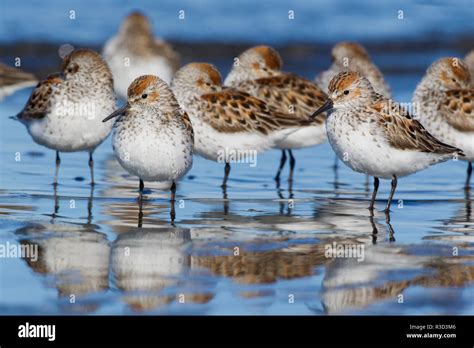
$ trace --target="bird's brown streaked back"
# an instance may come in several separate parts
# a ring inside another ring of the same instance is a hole
[[[252,80],[247,80],[238,84],[237,88],[245,91],[263,100],[271,106],[276,108],[283,113],[287,113],[295,118],[306,119],[318,108],[324,104],[328,97],[323,91],[310,81],[293,74],[280,74],[280,75]],[[325,122],[325,117],[319,117],[314,119],[313,124],[321,124]]]
[[[474,89],[461,89],[457,90],[447,91],[444,99],[440,105],[439,112],[449,125],[462,132],[474,132]]]
[[[425,129],[417,120],[413,119],[406,109],[399,104],[378,94],[378,100],[371,105],[371,109],[375,111],[375,119],[384,131],[387,140],[392,147],[402,150],[412,150],[429,153],[446,154],[452,154],[456,153],[464,157],[462,150],[444,143],[438,140]]]
[[[204,121],[219,132],[231,133],[246,132],[257,132],[265,135],[275,131],[290,127],[297,127],[303,125],[307,125],[308,121],[297,119],[293,117],[279,112],[275,109],[268,106],[265,102],[246,93],[230,88],[219,92],[206,94],[200,97],[199,106]]]
[[[42,119],[50,111],[52,104],[52,100],[53,94],[56,88],[64,81],[59,74],[47,76],[49,77],[42,81],[41,81],[33,91],[23,111],[18,114],[17,118],[25,121],[37,119]]]

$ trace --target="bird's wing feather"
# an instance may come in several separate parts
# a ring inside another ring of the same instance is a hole
[[[402,150],[412,150],[429,153],[448,154],[456,153],[463,155],[461,150],[457,148],[441,142],[428,132],[417,120],[413,119],[407,110],[399,104],[380,95],[377,101],[370,106],[374,113],[376,122],[381,126],[390,145],[395,148]]]
[[[265,102],[246,93],[231,88],[227,88],[218,92],[206,94],[201,97],[199,106],[202,112],[203,120],[219,132],[233,133],[240,132],[255,132],[265,134],[288,127],[297,127],[306,124],[308,120],[301,120],[279,112],[275,109],[268,106]]]
[[[22,112],[16,116],[18,119],[25,120],[40,119],[44,117],[50,111],[51,107],[51,102],[53,94],[57,89],[60,84],[65,81],[58,75],[51,75],[44,80],[39,83],[33,91]]]
[[[281,112],[300,119],[308,119],[314,111],[324,104],[328,97],[323,91],[310,81],[293,74],[281,74],[277,76],[244,81],[237,86],[237,88],[249,93],[264,101]],[[325,117],[319,117],[314,119],[313,124],[321,124],[325,122]]]
[[[461,132],[474,132],[474,89],[461,89],[457,90],[448,91],[440,106],[439,112],[449,125]]]

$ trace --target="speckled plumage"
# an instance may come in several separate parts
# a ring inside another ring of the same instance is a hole
[[[382,74],[375,64],[371,61],[370,57],[365,48],[358,44],[353,42],[340,42],[334,46],[331,53],[333,62],[332,63],[328,70],[322,72],[315,78],[315,82],[323,91],[327,91],[328,85],[333,77],[340,72],[345,71],[357,71],[363,76],[367,78],[377,93],[381,94],[388,98],[391,98],[391,92],[389,87],[385,81]]]
[[[60,161],[58,152],[67,152],[86,151],[90,153],[89,164],[93,183],[93,165],[92,152],[107,138],[113,126],[101,122],[103,116],[108,114],[115,108],[116,98],[113,89],[113,82],[112,75],[106,63],[98,53],[88,49],[77,49],[64,58],[60,73],[51,76],[40,82],[32,93],[24,109],[15,117],[26,126],[29,133],[36,143],[57,151],[55,184],[57,179],[57,175]]]
[[[112,142],[114,152],[119,162],[128,172],[144,181],[170,181],[175,182],[188,172],[192,165],[193,146],[194,140],[193,130],[187,114],[181,110],[173,94],[167,84],[158,77],[150,75],[145,75],[134,80],[128,90],[128,102],[115,121]]]
[[[466,183],[467,188],[470,184],[470,178],[472,171],[472,161],[474,161],[474,89],[471,84],[471,77],[467,65],[460,58],[441,58],[434,62],[428,69],[426,74],[416,88],[413,98],[413,104],[416,111],[416,118],[434,135],[441,140],[462,149],[465,155],[462,159],[469,162]]]
[[[474,161],[474,90],[470,86],[470,75],[467,66],[460,58],[442,58],[433,63],[422,80],[418,85],[413,96],[413,102],[416,112],[416,117],[433,135],[442,140],[462,149],[466,155],[463,159],[469,161]]]
[[[113,80],[108,66],[98,54],[91,50],[85,49],[79,49],[74,51],[64,59],[61,73],[50,76],[39,84],[32,93],[24,108],[17,117],[27,128],[34,141],[59,152],[92,151],[107,137],[111,130],[111,125],[104,125],[100,120],[114,109],[116,101],[113,89]]]
[[[196,153],[208,159],[218,161],[219,153],[222,149],[263,151],[274,147],[276,142],[280,141],[293,132],[308,120],[300,120],[278,112],[263,101],[248,94],[232,88],[222,88],[220,74],[213,66],[203,63],[192,63],[180,69],[176,74],[172,82],[172,88],[180,104],[189,115],[195,131],[196,141]]]
[[[328,104],[320,110],[330,110],[326,124],[329,142],[339,158],[354,171],[367,174],[375,177],[374,190],[371,206],[372,209],[378,187],[378,178],[392,179],[392,189],[386,209],[388,213],[391,200],[397,184],[397,177],[405,176],[426,168],[431,165],[458,156],[464,156],[461,150],[453,146],[445,144],[434,137],[399,104],[376,93],[368,80],[357,72],[342,72],[335,76],[328,86],[330,99]]]
[[[262,100],[282,113],[288,114],[296,119],[307,120],[314,110],[324,104],[327,99],[327,95],[311,81],[291,73],[281,72],[282,61],[277,51],[268,46],[257,46],[244,51],[238,58],[238,63],[235,64],[223,84],[246,92]],[[326,140],[326,136],[324,123],[325,115],[316,119],[311,123],[305,124],[298,130],[276,144],[278,149],[293,149],[320,144]]]
[[[131,82],[140,75],[153,74],[159,77],[167,83],[170,83],[174,73],[179,68],[180,62],[179,54],[175,51],[170,44],[159,38],[155,38],[153,33],[151,24],[146,16],[138,12],[134,12],[127,16],[122,24],[118,34],[106,42],[103,52],[105,59],[109,64],[115,79],[115,89],[118,95],[126,100],[127,96],[127,89]]]

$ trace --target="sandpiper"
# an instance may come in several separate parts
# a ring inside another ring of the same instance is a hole
[[[33,74],[23,71],[20,69],[11,67],[0,62],[0,101],[9,95],[10,95],[21,89],[35,86],[38,82],[37,78]]]
[[[170,44],[159,38],[154,37],[151,24],[148,18],[140,12],[133,12],[125,18],[117,35],[108,40],[104,47],[103,53],[106,60],[109,64],[115,80],[115,89],[118,95],[123,99],[127,99],[127,89],[134,79],[142,75],[153,74],[159,77],[169,84],[175,72],[179,67],[180,63],[180,58],[178,53],[174,50]]]
[[[64,58],[61,73],[50,76],[39,83],[32,93],[25,107],[15,118],[23,123],[35,142],[48,148],[56,150],[56,170],[54,180],[56,186],[60,162],[59,152],[65,152],[88,151],[91,176],[91,184],[94,185],[93,159],[93,152],[108,136],[112,128],[111,124],[103,124],[101,120],[104,114],[108,114],[114,110],[116,103],[112,75],[106,63],[98,53],[88,49],[76,49]]]
[[[314,113],[314,117],[328,110],[326,125],[329,142],[339,158],[354,171],[374,176],[374,188],[369,209],[373,210],[379,183],[379,178],[391,179],[391,191],[385,209],[388,217],[390,206],[397,184],[397,178],[408,175],[426,168],[431,165],[463,154],[460,149],[443,143],[434,137],[399,104],[375,92],[369,81],[358,72],[341,72],[332,79],[329,85],[329,100]]]
[[[334,76],[340,72],[345,71],[357,71],[363,76],[367,78],[377,93],[381,94],[388,98],[391,98],[391,92],[389,87],[386,83],[382,74],[375,64],[372,61],[366,49],[359,44],[352,42],[340,42],[334,46],[331,53],[332,57],[332,64],[329,69],[320,73],[315,79],[316,84],[324,91],[327,91],[329,83]]]
[[[239,158],[246,154],[257,153],[270,149],[303,124],[307,124],[308,120],[300,120],[279,112],[261,100],[241,91],[231,88],[223,88],[221,82],[221,75],[214,66],[204,63],[191,63],[178,70],[171,84],[173,90],[180,104],[189,115],[196,135],[195,152],[207,159],[225,163],[225,172],[222,187],[226,187],[232,158]]]
[[[131,174],[139,177],[139,203],[142,204],[144,185],[144,181],[150,181],[171,182],[171,220],[174,221],[175,217],[174,205],[176,188],[176,182],[190,170],[193,160],[194,135],[191,123],[187,115],[180,107],[168,85],[158,77],[151,75],[143,75],[133,81],[128,90],[128,100],[125,105],[105,118],[103,122],[115,118],[112,142],[114,152],[121,166]]]
[[[285,113],[297,119],[307,120],[316,108],[322,106],[327,99],[327,95],[311,81],[291,73],[282,72],[282,59],[276,50],[268,46],[256,46],[245,51],[237,58],[223,85],[234,87],[250,94],[264,101],[269,105],[276,108],[280,112]],[[296,149],[320,144],[326,141],[325,117],[318,117],[311,123],[300,127],[300,129],[276,144],[276,148],[281,149],[282,153],[280,164],[275,180],[279,181],[281,172],[286,162],[286,149],[290,158],[290,168],[289,181],[292,182],[295,163],[292,149]]]
[[[471,84],[471,77],[467,66],[460,58],[441,58],[433,63],[428,69],[426,74],[416,88],[413,99],[417,119],[438,139],[462,149],[465,155],[462,159],[468,161],[468,166],[465,187],[469,189],[472,170],[472,161],[474,161],[474,89]]]

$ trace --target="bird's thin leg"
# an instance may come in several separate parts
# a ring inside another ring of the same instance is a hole
[[[144,184],[143,180],[140,179],[139,184],[139,202],[141,203],[143,199]]]
[[[371,202],[369,206],[369,209],[372,210],[374,209],[375,200],[376,198],[379,186],[379,181],[378,177],[374,177],[374,188],[373,190]]]
[[[465,188],[469,188],[470,186],[470,180],[472,172],[472,162],[468,162],[467,175],[465,184]]]
[[[231,169],[230,164],[226,162],[225,167],[225,173],[221,187],[225,188],[226,186],[227,188],[227,180]]]
[[[53,186],[57,186],[57,182],[59,170],[61,160],[60,162],[60,158],[59,153],[60,152],[56,151],[56,166],[54,180]]]
[[[90,170],[91,178],[91,186],[93,186],[95,185],[94,176],[94,165],[93,156],[93,152],[90,152],[89,155],[89,162],[88,162]]]
[[[295,159],[292,153],[292,150],[288,150],[290,158],[290,172],[288,181],[291,183],[293,180],[293,175],[295,164]]]
[[[395,175],[394,175],[392,180],[391,183],[391,189],[387,203],[385,208],[385,212],[388,213],[390,210],[391,202],[397,186],[397,179]]]
[[[287,159],[286,155],[286,151],[284,150],[285,149],[281,150],[281,155],[279,168],[276,175],[274,179],[278,184],[280,181],[280,177],[282,169],[283,169]]]
[[[171,191],[171,198],[170,200],[171,208],[170,212],[171,222],[173,225],[176,216],[175,209],[175,202],[176,186],[175,182],[173,182],[170,189]]]

